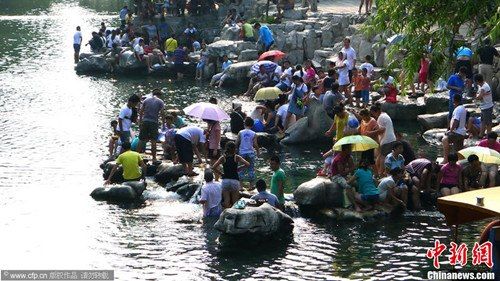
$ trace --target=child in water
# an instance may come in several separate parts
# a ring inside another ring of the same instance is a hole
[[[117,120],[112,120],[110,123],[112,129],[112,133],[110,137],[108,146],[109,156],[113,156],[117,147],[117,145],[119,141],[119,135],[117,130],[118,122]]]

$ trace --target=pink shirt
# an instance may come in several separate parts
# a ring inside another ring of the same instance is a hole
[[[482,139],[478,144],[478,146],[485,147],[487,147],[496,151],[500,153],[500,142],[497,141],[493,144],[495,145],[490,146],[488,142],[488,139]]]
[[[221,135],[221,129],[220,122],[216,122],[210,129],[209,127],[209,134],[208,138],[209,144],[209,149],[220,149]]]
[[[309,82],[309,81],[314,79],[316,74],[315,70],[311,67],[306,70],[306,74],[304,78],[304,82]]]
[[[459,163],[455,164],[447,163],[441,168],[442,178],[440,183],[442,184],[453,185],[458,185],[459,179],[459,174],[462,169]]]

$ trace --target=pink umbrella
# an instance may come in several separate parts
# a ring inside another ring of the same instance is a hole
[[[204,102],[200,102],[191,105],[185,108],[184,109],[185,114],[195,117],[207,120],[221,121],[230,119],[229,115],[223,110],[215,104]]]

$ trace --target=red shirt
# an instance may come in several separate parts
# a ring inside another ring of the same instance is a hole
[[[493,145],[490,145],[488,141],[488,139],[482,139],[478,144],[478,146],[485,147],[492,149],[500,153],[500,142],[496,141],[495,141]]]
[[[331,165],[331,175],[334,176],[339,174],[342,175],[339,170],[338,164],[342,163],[342,164],[346,165],[347,164],[350,157],[350,155],[349,154],[345,155],[343,153],[339,153],[335,155]]]

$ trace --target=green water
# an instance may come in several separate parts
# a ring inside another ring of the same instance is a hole
[[[176,197],[160,188],[153,188],[147,192],[148,202],[141,208],[129,209],[94,201],[88,196],[92,189],[103,184],[99,165],[105,157],[110,122],[130,94],[149,91],[157,87],[168,91],[165,100],[169,108],[182,108],[196,101],[216,96],[224,108],[228,108],[238,89],[216,90],[188,79],[182,82],[156,78],[101,76],[97,77],[81,76],[74,72],[72,61],[72,35],[76,25],[82,26],[85,42],[102,21],[111,24],[118,22],[116,12],[124,1],[0,0],[0,133],[0,197],[0,233],[0,266],[4,269],[114,269],[117,280],[254,279],[287,279],[291,280],[351,278],[358,279],[405,280],[426,278],[426,271],[432,270],[431,262],[425,258],[426,249],[432,246],[435,239],[448,243],[451,234],[441,214],[435,211],[410,212],[401,217],[369,222],[338,222],[296,217],[293,241],[285,245],[264,245],[251,251],[234,249],[230,251],[220,248],[216,240],[218,234],[210,225],[178,222],[195,221],[201,217],[200,206],[179,202]],[[314,176],[321,163],[320,153],[328,147],[324,144],[280,148],[278,152],[283,160],[289,190]],[[417,127],[413,124],[396,124],[421,153],[435,155],[435,149],[424,144],[418,134]],[[462,237],[470,248],[479,235],[482,224],[462,227]],[[265,154],[257,166],[260,176],[269,178]],[[250,110],[250,103],[243,106]]]

